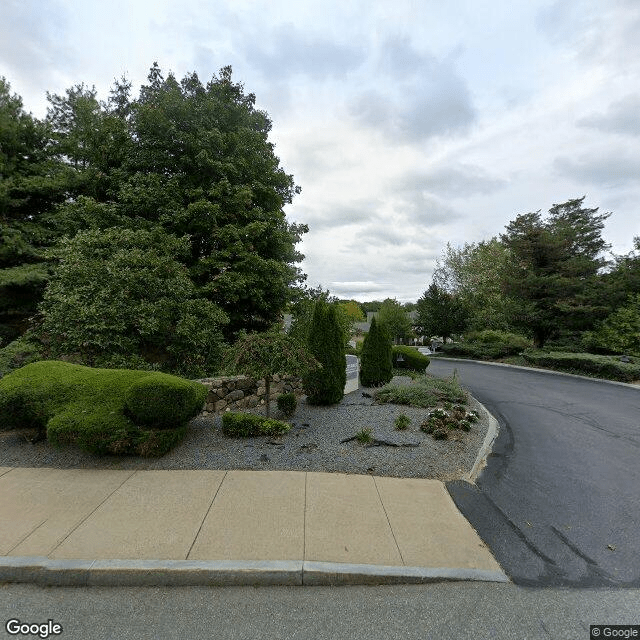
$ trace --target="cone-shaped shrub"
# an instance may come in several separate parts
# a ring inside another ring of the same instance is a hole
[[[308,404],[325,405],[338,403],[343,398],[346,379],[345,340],[335,307],[329,304],[324,299],[319,299],[315,305],[312,323],[309,334],[309,351],[322,366],[305,377],[304,386]]]
[[[362,385],[369,387],[382,385],[388,383],[392,378],[392,346],[391,339],[384,325],[378,325],[374,317],[371,323],[370,329],[364,340],[361,355],[361,369],[360,380]]]

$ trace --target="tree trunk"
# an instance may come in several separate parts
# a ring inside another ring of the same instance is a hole
[[[546,340],[546,332],[542,330],[534,330],[533,335],[533,339],[534,347],[539,349],[543,348],[544,344]]]
[[[270,416],[270,380],[271,382],[270,376],[265,376],[265,393],[266,413],[266,417],[269,418]]]

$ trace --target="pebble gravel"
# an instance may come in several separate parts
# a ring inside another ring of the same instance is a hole
[[[129,469],[244,469],[334,472],[383,476],[431,478],[442,480],[459,479],[471,470],[486,435],[488,423],[484,418],[473,424],[470,432],[456,432],[455,440],[437,441],[418,429],[429,410],[389,404],[377,404],[369,397],[375,390],[362,387],[343,398],[339,404],[327,407],[310,406],[302,398],[292,418],[292,430],[280,437],[229,438],[221,432],[221,417],[201,415],[192,420],[185,440],[165,456],[157,459],[126,456],[95,457],[71,447],[56,449],[45,441],[30,444],[21,432],[0,430],[0,467],[31,467]],[[353,436],[362,428],[371,428],[373,437],[418,446],[367,446],[357,441],[340,442]],[[394,419],[404,413],[412,420],[407,431],[394,430]],[[395,378],[394,383],[411,384],[410,378]],[[479,409],[476,401],[469,397],[469,409]],[[282,418],[273,402],[272,417]]]

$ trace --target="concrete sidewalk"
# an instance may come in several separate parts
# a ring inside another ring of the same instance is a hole
[[[456,508],[443,483],[433,480],[279,471],[152,471],[28,468],[0,468],[0,581],[36,582],[41,584],[134,585],[204,584],[286,584],[399,583],[451,580],[507,581],[505,574],[473,529]]]

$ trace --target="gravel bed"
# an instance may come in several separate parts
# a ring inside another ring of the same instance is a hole
[[[93,468],[106,469],[244,469],[336,472],[384,476],[429,478],[448,480],[460,478],[471,470],[486,434],[488,423],[483,419],[473,424],[470,432],[458,432],[455,440],[437,441],[418,429],[428,410],[389,404],[375,404],[370,396],[374,390],[361,387],[358,391],[349,394],[337,405],[326,407],[309,406],[303,398],[290,421],[293,426],[290,432],[278,437],[229,438],[221,432],[221,418],[200,416],[194,419],[183,443],[159,459],[124,456],[95,457],[73,448],[56,449],[45,441],[31,444],[17,431],[0,431],[0,466],[15,467]],[[372,429],[373,436],[403,444],[411,443],[418,446],[367,446],[355,441],[340,443],[366,427]],[[393,428],[394,419],[403,412],[412,420],[408,430],[399,432]],[[410,378],[394,378],[395,383],[411,384]],[[474,399],[469,398],[469,410],[479,407]],[[280,417],[273,402],[272,417]]]

